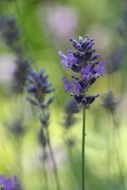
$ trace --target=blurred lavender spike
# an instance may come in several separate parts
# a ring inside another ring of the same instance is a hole
[[[117,108],[119,104],[119,101],[114,98],[112,91],[110,91],[106,94],[104,94],[106,95],[102,97],[102,98],[103,103],[102,104],[105,109],[112,113],[114,113]]]

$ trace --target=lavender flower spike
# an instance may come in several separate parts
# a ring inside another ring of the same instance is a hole
[[[58,52],[61,58],[61,63],[65,68],[73,71],[72,80],[70,81],[69,82],[67,78],[64,78],[63,80],[65,87],[65,92],[70,91],[72,96],[74,96],[75,100],[82,105],[87,108],[88,107],[95,101],[96,97],[98,97],[98,94],[93,96],[88,96],[87,93],[88,88],[100,77],[105,73],[105,62],[99,60],[97,59],[101,56],[95,53],[95,48],[93,48],[94,44],[95,44],[94,40],[90,38],[87,34],[84,38],[80,36],[78,40],[71,38],[70,41],[72,45],[74,50],[69,50],[66,56],[62,52]]]
[[[44,108],[48,107],[48,105],[52,103],[53,99],[53,97],[49,98],[47,102],[46,103],[46,98],[47,94],[49,94],[53,91],[55,90],[52,87],[51,83],[48,82],[48,75],[45,74],[45,70],[43,69],[39,72],[37,72],[33,70],[30,70],[30,71],[27,78],[27,92],[29,93],[29,97],[27,98],[30,103],[36,106],[38,106],[43,109]]]

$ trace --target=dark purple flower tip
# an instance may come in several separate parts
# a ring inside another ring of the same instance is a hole
[[[85,52],[91,50],[92,46],[95,44],[93,38],[92,40],[89,36],[85,36],[84,38],[80,36],[79,35],[79,39],[77,42],[75,39],[71,38],[70,39],[71,42],[73,47],[77,50],[83,52]]]
[[[83,98],[83,95],[81,94],[77,95],[74,95],[74,97],[78,104],[80,104]]]
[[[84,50],[86,51],[90,50],[95,43],[95,42],[91,40],[91,41],[86,47]]]
[[[61,58],[61,64],[66,68],[70,68],[71,70],[72,65],[76,63],[77,62],[77,58],[75,57],[71,51],[68,51],[67,55],[64,55],[64,53],[60,51],[58,52]]]
[[[92,96],[79,95],[75,95],[74,97],[77,102],[78,103],[82,105],[83,107],[88,108],[89,108],[92,103],[94,102],[97,97],[99,97],[99,94]]]
[[[76,50],[81,51],[82,51],[82,48],[80,43],[74,39],[72,38],[70,38],[70,43],[71,41],[72,45]]]
[[[98,93],[97,95],[93,96],[89,96],[83,97],[82,101],[81,102],[84,107],[89,108],[92,103],[94,102],[97,97],[99,97]]]
[[[97,55],[93,55],[90,59],[90,61],[94,61],[102,56],[99,54],[95,54]]]

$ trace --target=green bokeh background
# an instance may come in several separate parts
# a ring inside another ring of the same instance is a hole
[[[113,50],[120,47],[126,47],[126,37],[119,33],[118,28],[121,28],[123,23],[123,12],[126,7],[126,1],[118,0],[66,0],[57,0],[59,1],[47,0],[0,0],[0,14],[4,16],[15,16],[22,35],[22,42],[25,44],[27,56],[33,60],[33,67],[38,70],[44,67],[49,76],[49,81],[51,81],[55,89],[54,94],[56,98],[51,108],[50,130],[51,140],[57,162],[59,177],[62,189],[77,190],[81,190],[81,140],[82,112],[77,115],[78,121],[72,129],[68,133],[76,138],[76,145],[72,148],[68,150],[64,143],[67,133],[61,126],[64,113],[64,106],[70,95],[65,93],[63,89],[62,76],[69,73],[60,66],[60,59],[58,55],[59,50],[66,52],[70,47],[69,41],[65,35],[65,40],[57,38],[57,35],[51,31],[48,27],[47,21],[48,17],[47,12],[53,10],[57,7],[68,9],[76,14],[78,21],[76,25],[76,29],[72,32],[73,37],[82,36],[89,33],[95,40],[98,52],[102,54],[102,59],[106,60],[109,65],[110,61],[110,55]],[[120,170],[123,176],[125,185],[127,187],[126,181],[127,173],[127,156],[126,152],[127,142],[127,124],[126,120],[127,110],[127,91],[126,87],[127,59],[125,54],[120,61],[121,68],[111,74],[106,73],[103,77],[98,80],[96,84],[89,90],[89,94],[94,94],[99,93],[101,96],[109,90],[113,91],[115,97],[119,99],[120,103],[116,112],[115,118],[119,123],[119,127],[113,126],[112,117],[102,106],[101,97],[96,101],[87,112],[86,162],[86,190],[93,190],[121,189],[121,181]],[[39,159],[41,149],[39,146],[37,137],[40,125],[38,119],[39,114],[37,110],[32,110],[30,105],[26,100],[26,93],[16,96],[11,90],[11,81],[0,80],[0,173],[7,176],[17,175],[20,179],[23,185],[26,190],[45,190],[45,183],[43,165]],[[22,120],[26,133],[21,137],[17,137],[9,131],[8,126],[20,117],[22,116]],[[15,53],[5,45],[4,40],[0,36],[0,57],[15,57]],[[50,158],[47,163],[48,179],[49,189],[55,190],[56,186],[51,165]],[[120,162],[119,166],[114,147],[114,139],[115,139]],[[67,22],[61,19],[61,23]]]

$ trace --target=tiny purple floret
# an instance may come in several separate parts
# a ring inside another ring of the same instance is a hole
[[[63,78],[64,86],[64,91],[66,92],[70,90],[71,90],[71,85],[69,81],[66,77]]]
[[[61,58],[61,64],[66,68],[70,68],[71,70],[72,65],[76,63],[77,62],[77,58],[75,57],[74,56],[72,52],[68,51],[67,56],[66,55],[65,56],[63,52],[59,51],[59,54]]]
[[[105,73],[105,67],[104,67],[106,63],[104,62],[99,62],[95,69],[96,75],[95,73],[96,78],[97,78],[101,76]]]

